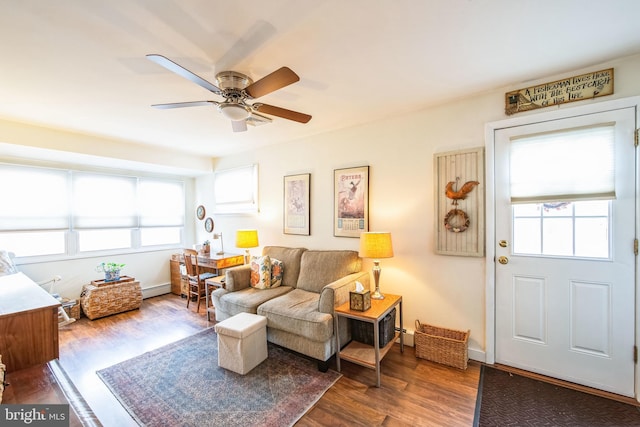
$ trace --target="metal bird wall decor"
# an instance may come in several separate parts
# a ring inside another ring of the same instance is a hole
[[[458,200],[462,200],[466,198],[468,193],[469,193],[480,183],[477,181],[471,181],[465,182],[459,190],[454,190],[453,187],[458,182],[459,178],[456,178],[456,181],[452,181],[448,182],[445,188],[445,193],[446,197],[453,200],[452,205],[458,205]]]
[[[455,181],[448,182],[445,187],[445,193],[446,197],[453,200],[451,204],[455,207],[449,211],[445,217],[444,220],[445,229],[456,233],[463,232],[470,226],[470,220],[467,214],[462,210],[458,208],[458,201],[466,199],[467,195],[480,183],[477,181],[466,181],[459,190],[453,188],[459,180],[458,176]]]

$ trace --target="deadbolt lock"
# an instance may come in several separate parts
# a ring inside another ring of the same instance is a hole
[[[499,246],[503,248],[505,248],[509,245],[508,244],[506,240],[500,240],[499,242]]]
[[[503,265],[508,264],[509,260],[506,256],[501,256],[498,258],[498,262]]]

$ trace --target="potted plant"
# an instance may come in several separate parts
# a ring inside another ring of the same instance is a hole
[[[205,240],[203,243],[203,245],[202,250],[204,254],[210,254],[210,242],[209,240]]]
[[[108,263],[103,262],[96,267],[96,271],[105,273],[105,282],[116,281],[120,279],[120,273],[121,269],[125,266],[125,264],[110,262],[106,262]]]

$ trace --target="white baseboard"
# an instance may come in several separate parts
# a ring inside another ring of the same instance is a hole
[[[171,292],[171,283],[163,284],[142,288],[142,293],[143,299],[149,298],[166,294]]]
[[[486,360],[486,351],[482,350],[470,348],[469,347],[468,352],[469,359],[484,363]]]

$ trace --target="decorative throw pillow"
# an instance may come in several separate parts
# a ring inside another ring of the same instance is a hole
[[[14,274],[18,272],[17,268],[6,250],[0,250],[0,276]]]
[[[283,276],[284,270],[283,262],[277,259],[273,258],[271,260],[271,288],[277,287],[281,285]]]
[[[251,276],[250,283],[253,288],[260,289],[266,289],[271,287],[271,261],[270,256],[266,255],[261,257],[253,257],[251,261]]]

